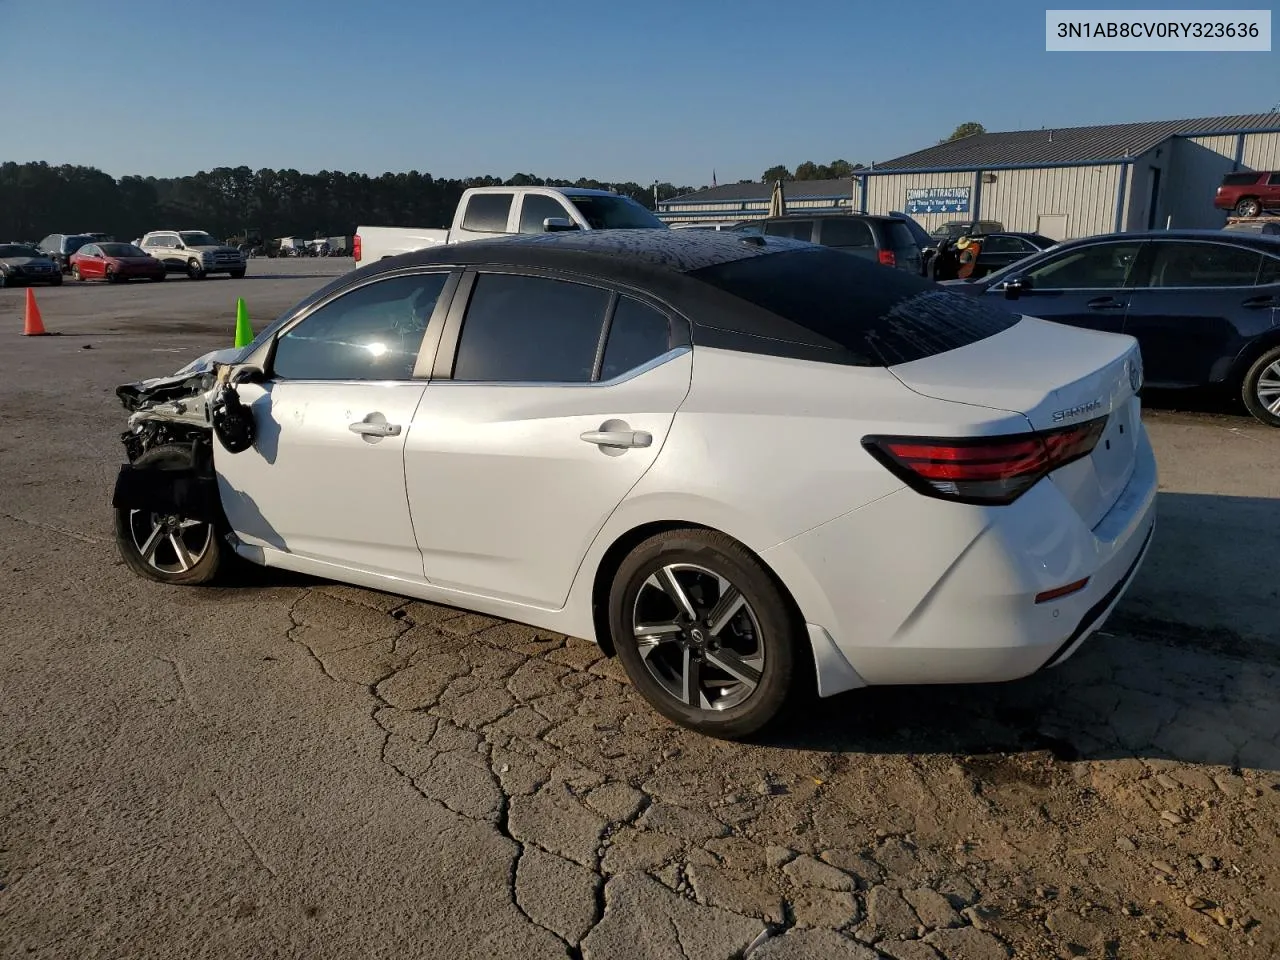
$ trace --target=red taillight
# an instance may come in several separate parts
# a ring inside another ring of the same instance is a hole
[[[361,238],[358,234],[353,237],[353,259],[358,263],[362,258],[362,245]]]
[[[878,260],[881,265],[893,267],[896,266],[896,256],[893,250],[878,250]]]
[[[912,488],[926,495],[963,502],[983,504],[1009,504],[1054,470],[1090,454],[1104,430],[1107,417],[1102,417],[1080,424],[1053,430],[993,437],[947,439],[873,436],[863,439],[864,448]]]

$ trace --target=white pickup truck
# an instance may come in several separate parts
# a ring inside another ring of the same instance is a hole
[[[568,187],[470,187],[461,197],[450,229],[360,226],[353,242],[353,256],[359,266],[400,254],[437,245],[493,238],[505,235],[539,233],[563,230],[586,230],[647,228],[666,229],[666,225],[640,204],[629,198],[607,191]]]

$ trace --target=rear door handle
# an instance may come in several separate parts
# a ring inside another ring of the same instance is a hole
[[[1098,310],[1109,309],[1122,309],[1126,306],[1125,302],[1117,300],[1112,297],[1105,296],[1095,298],[1088,301],[1086,306],[1092,309]]]
[[[382,437],[397,436],[401,433],[402,425],[383,422],[360,421],[349,424],[349,430],[357,434],[374,437]]]
[[[1265,295],[1248,298],[1242,302],[1242,306],[1253,309],[1264,308],[1273,308],[1280,305],[1275,296]]]
[[[602,447],[625,448],[641,448],[651,446],[653,438],[651,434],[643,431],[609,430],[586,431],[580,435],[582,440]]]

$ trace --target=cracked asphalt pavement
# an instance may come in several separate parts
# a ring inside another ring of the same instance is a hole
[[[1017,957],[1275,957],[1280,950],[1280,585],[1272,574],[1280,517],[1280,435],[1226,412],[1148,411],[1162,474],[1161,517],[1149,562],[1112,621],[1063,667],[1003,686],[861,690],[803,707],[760,743],[713,742],[666,724],[630,688],[619,665],[586,642],[446,607],[276,572],[250,571],[217,588],[166,588],[134,578],[115,557],[108,504],[124,417],[111,392],[120,381],[164,373],[232,336],[235,296],[245,296],[258,326],[350,262],[254,261],[247,280],[173,281],[158,287],[66,287],[37,292],[52,338],[18,338],[22,291],[0,290],[0,481],[0,945],[0,957],[276,957],[767,958],[953,960]]]

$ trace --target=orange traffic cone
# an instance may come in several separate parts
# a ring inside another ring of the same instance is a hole
[[[28,287],[26,291],[26,298],[23,336],[43,336],[49,334],[44,326],[41,314],[32,289]]]

